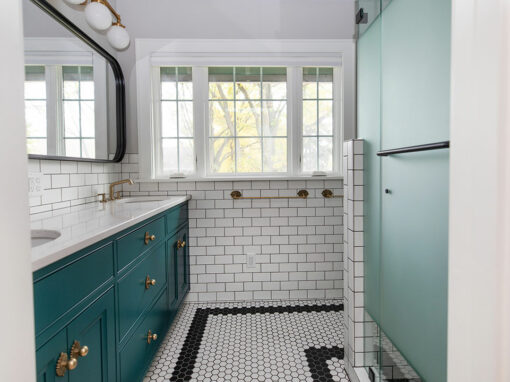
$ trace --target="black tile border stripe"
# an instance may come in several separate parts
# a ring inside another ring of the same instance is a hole
[[[332,347],[324,347],[316,348],[314,347],[306,349],[305,352],[307,360],[312,376],[314,382],[326,382],[333,381],[333,377],[327,363],[327,361],[333,358],[344,359],[344,349],[336,346]]]
[[[344,311],[344,304],[331,304],[329,305],[302,305],[280,306],[241,307],[219,308],[200,308],[196,309],[195,314],[190,326],[173,372],[170,381],[180,382],[183,381],[190,381],[199,351],[202,340],[207,324],[208,316],[213,315],[261,314],[288,313],[325,312]]]

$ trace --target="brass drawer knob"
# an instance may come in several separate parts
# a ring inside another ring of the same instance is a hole
[[[77,359],[72,357],[68,359],[68,357],[66,353],[62,352],[60,355],[56,365],[56,375],[60,377],[64,376],[67,370],[73,370],[77,367],[78,363]]]
[[[155,235],[150,235],[149,232],[146,232],[145,235],[145,245],[148,245],[149,241],[153,241],[157,238],[156,237]]]
[[[186,246],[186,242],[182,240],[178,240],[177,243],[177,247],[178,249],[183,248]]]
[[[151,279],[149,276],[149,275],[146,276],[145,285],[145,289],[149,289],[151,287],[149,286],[154,286],[156,284],[156,280],[155,279]]]
[[[152,341],[156,341],[158,337],[156,333],[152,333],[151,330],[149,330],[147,336],[147,342],[149,345]]]
[[[71,355],[70,353],[71,358],[75,358],[84,357],[88,355],[89,350],[88,346],[81,346],[80,342],[75,340],[71,349]]]

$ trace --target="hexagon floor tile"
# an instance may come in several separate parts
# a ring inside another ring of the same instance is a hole
[[[170,330],[160,347],[143,382],[186,381],[240,381],[245,382],[266,381],[349,382],[344,368],[343,351],[344,336],[343,329],[343,305],[341,300],[279,301],[236,303],[188,303],[183,305]]]

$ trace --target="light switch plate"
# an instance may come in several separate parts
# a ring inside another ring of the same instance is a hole
[[[42,195],[44,190],[43,187],[43,173],[30,173],[28,174],[29,186],[29,197],[43,196]]]

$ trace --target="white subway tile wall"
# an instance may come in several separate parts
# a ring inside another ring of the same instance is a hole
[[[96,194],[104,192],[111,181],[126,178],[135,179],[135,185],[123,185],[123,196],[172,195],[191,195],[189,215],[190,233],[191,290],[187,301],[226,301],[343,298],[343,198],[325,199],[321,193],[326,187],[339,196],[343,193],[342,180],[292,180],[208,181],[136,182],[138,175],[138,154],[127,154],[121,164],[88,164],[80,162],[30,161],[30,172],[44,172],[45,189],[43,196],[31,199],[31,213],[41,212],[96,201]],[[310,194],[308,199],[271,199],[233,200],[230,195],[232,190],[240,190],[244,196],[295,196],[299,189],[307,189]],[[248,266],[246,255],[254,255],[254,265]]]
[[[344,321],[346,336],[346,365],[348,372],[352,373],[353,368],[364,366],[365,362],[365,350],[366,332],[364,312],[364,269],[363,206],[363,190],[364,186],[363,179],[363,140],[352,140],[344,143],[343,171],[345,175],[344,190],[344,199],[347,207],[344,211],[344,246],[345,250],[344,275],[344,300],[346,316]]]
[[[108,184],[121,178],[122,166],[120,163],[100,163],[68,161],[43,160],[29,159],[29,173],[43,173],[42,181],[44,190],[42,196],[37,196],[29,197],[30,209],[31,214],[43,212],[90,203],[98,200],[97,194],[107,192],[108,188]]]

